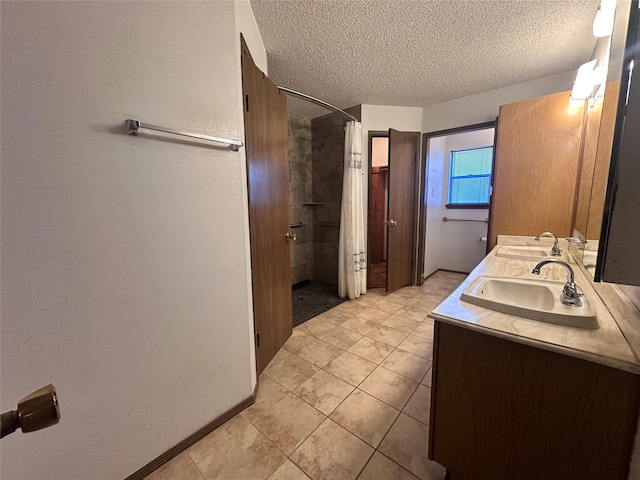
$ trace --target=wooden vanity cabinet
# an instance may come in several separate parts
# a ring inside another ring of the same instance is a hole
[[[452,480],[626,480],[640,405],[640,377],[621,370],[488,335],[442,322],[436,321],[435,325],[429,457],[446,467]]]

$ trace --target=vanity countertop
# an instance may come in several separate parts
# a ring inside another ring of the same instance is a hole
[[[578,267],[570,254],[568,262],[574,269],[576,283],[594,305],[600,326],[597,330],[566,327],[501,313],[471,304],[460,300],[461,294],[468,285],[479,276],[484,275],[515,278],[542,279],[561,281],[566,281],[566,270],[560,266],[549,265],[542,270],[539,278],[531,273],[536,262],[496,257],[496,251],[502,245],[551,245],[547,242],[534,242],[532,237],[500,237],[497,245],[470,274],[460,286],[432,311],[429,316],[436,320],[513,341],[602,364],[634,373],[640,375],[640,363],[615,320],[596,292],[591,282]],[[561,243],[564,252],[569,252]]]

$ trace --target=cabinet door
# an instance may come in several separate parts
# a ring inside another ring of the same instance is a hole
[[[583,120],[583,108],[569,108],[569,91],[501,106],[499,115],[490,225],[489,249],[496,245],[497,235],[523,235],[534,236],[544,231],[551,231],[558,236],[569,236],[571,231]]]
[[[640,403],[640,377],[617,369],[494,337],[436,321],[434,348],[434,365],[429,450],[429,457],[447,468],[453,480],[560,480],[626,480],[637,421],[637,414]]]

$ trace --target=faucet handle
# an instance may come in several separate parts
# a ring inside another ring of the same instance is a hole
[[[561,303],[568,306],[575,307],[581,307],[583,304],[581,298],[584,295],[579,290],[576,284],[572,282],[567,282],[563,288],[561,296]]]

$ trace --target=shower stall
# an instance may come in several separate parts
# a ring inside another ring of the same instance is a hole
[[[338,257],[343,181],[345,137],[345,116],[339,113],[334,113],[309,120],[289,112],[289,171],[290,231],[296,233],[297,239],[291,246],[291,277],[294,326],[346,300],[338,297]],[[360,120],[360,105],[345,111],[354,118]]]

